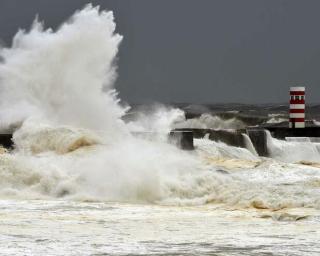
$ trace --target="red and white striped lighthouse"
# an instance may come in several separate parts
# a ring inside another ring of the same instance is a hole
[[[290,104],[289,123],[289,127],[292,128],[305,128],[305,87],[291,87],[290,90]]]

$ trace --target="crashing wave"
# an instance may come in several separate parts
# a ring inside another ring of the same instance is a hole
[[[61,126],[53,126],[26,121],[21,128],[16,131],[13,136],[13,140],[17,151],[21,151],[25,153],[36,154],[49,151],[53,151],[59,154],[63,154],[74,151],[82,147],[87,146],[95,145],[101,143],[101,139],[97,135],[92,132],[88,130],[73,127]]]
[[[77,200],[91,200],[158,203],[158,204],[191,205],[210,203],[223,203],[236,207],[247,207],[277,209],[288,207],[310,207],[319,208],[319,169],[314,167],[281,163],[272,160],[263,161],[247,149],[228,146],[222,143],[205,140],[196,141],[196,150],[192,152],[184,152],[162,140],[146,140],[131,136],[130,132],[135,130],[146,131],[167,132],[170,127],[186,127],[224,129],[238,129],[246,126],[246,122],[236,118],[225,118],[203,114],[199,119],[180,120],[176,122],[182,111],[174,110],[156,111],[150,116],[146,115],[128,125],[121,119],[127,110],[120,105],[113,83],[116,76],[115,60],[122,37],[115,33],[115,25],[112,12],[102,11],[89,5],[82,10],[77,12],[56,30],[45,29],[40,22],[35,21],[30,31],[19,31],[14,38],[12,47],[0,49],[0,56],[4,60],[0,65],[0,112],[1,128],[15,127],[14,140],[16,149],[12,152],[0,154],[0,197],[31,198],[65,198]],[[275,156],[282,155],[288,150],[272,139],[271,147]],[[239,113],[227,113],[232,116]],[[238,169],[234,173],[228,170]],[[225,166],[227,171],[219,167]]]
[[[320,143],[312,142],[309,140],[300,141],[306,138],[300,138],[299,141],[289,141],[279,140],[272,137],[269,131],[266,131],[267,135],[267,144],[269,155],[273,158],[281,161],[290,162],[309,161],[316,162],[320,162]]]
[[[174,126],[174,128],[190,128],[211,129],[238,129],[245,128],[247,125],[242,121],[236,118],[236,117],[228,119],[223,119],[217,115],[203,114],[198,118],[188,119],[183,121],[177,122]]]

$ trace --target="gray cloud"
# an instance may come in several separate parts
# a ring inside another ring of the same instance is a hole
[[[114,11],[119,33],[125,36],[119,54],[119,77],[116,85],[123,99],[130,102],[144,102],[148,101],[210,103],[227,102],[259,103],[266,102],[286,102],[288,87],[294,85],[307,85],[308,102],[319,102],[320,88],[320,33],[318,28],[320,23],[320,1],[314,0],[201,0],[163,0],[159,1],[141,0],[92,1],[91,2]],[[11,39],[19,27],[28,28],[37,13],[47,26],[56,27],[76,10],[84,6],[88,1],[76,0],[30,0],[26,1],[12,0],[0,0],[0,39],[10,46]]]

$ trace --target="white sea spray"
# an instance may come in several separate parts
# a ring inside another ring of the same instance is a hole
[[[175,109],[158,108],[150,114],[140,114],[139,119],[127,124],[122,119],[127,109],[122,107],[113,84],[116,77],[116,57],[122,37],[115,32],[115,25],[112,12],[100,11],[98,7],[88,6],[77,12],[56,30],[46,29],[39,21],[35,21],[30,31],[19,31],[16,35],[11,48],[2,48],[0,52],[3,61],[0,65],[0,119],[2,129],[16,128],[14,135],[15,150],[11,153],[0,154],[0,196],[26,199],[45,198],[66,198],[74,200],[137,202],[179,205],[197,205],[211,203],[222,203],[235,207],[246,207],[277,209],[289,207],[310,207],[319,208],[319,169],[313,167],[262,159],[246,149],[232,147],[220,142],[213,142],[206,139],[195,141],[196,150],[192,152],[183,151],[163,140],[138,138],[132,135],[132,131],[160,133],[165,134],[179,122],[184,122],[182,111]],[[197,127],[240,128],[245,124],[235,119],[226,122],[218,118],[208,116],[196,121]],[[284,150],[279,151],[270,144],[275,156],[283,154]]]

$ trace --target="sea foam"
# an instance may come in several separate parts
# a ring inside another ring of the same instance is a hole
[[[0,55],[3,60],[0,65],[0,117],[2,129],[15,129],[13,137],[15,148],[11,153],[0,152],[0,196],[19,198],[65,198],[69,200],[82,200],[136,202],[181,205],[193,205],[209,203],[223,203],[233,207],[247,207],[276,209],[288,207],[319,207],[319,169],[310,166],[294,165],[273,160],[259,159],[247,140],[249,150],[229,146],[219,142],[212,142],[206,139],[195,141],[196,150],[192,152],[183,151],[170,144],[164,139],[144,139],[133,136],[132,131],[166,133],[179,122],[184,122],[182,110],[158,108],[151,113],[138,115],[138,119],[126,124],[122,118],[128,109],[122,106],[113,84],[116,77],[116,57],[122,37],[115,32],[115,25],[112,12],[88,5],[82,10],[78,11],[57,29],[45,29],[43,24],[36,19],[29,31],[20,31],[15,35],[11,48],[1,48]],[[202,117],[206,126],[216,126],[221,129],[226,126],[242,127],[243,123],[236,120],[226,123],[211,117]],[[270,148],[276,154],[278,147],[275,141],[271,141]]]

